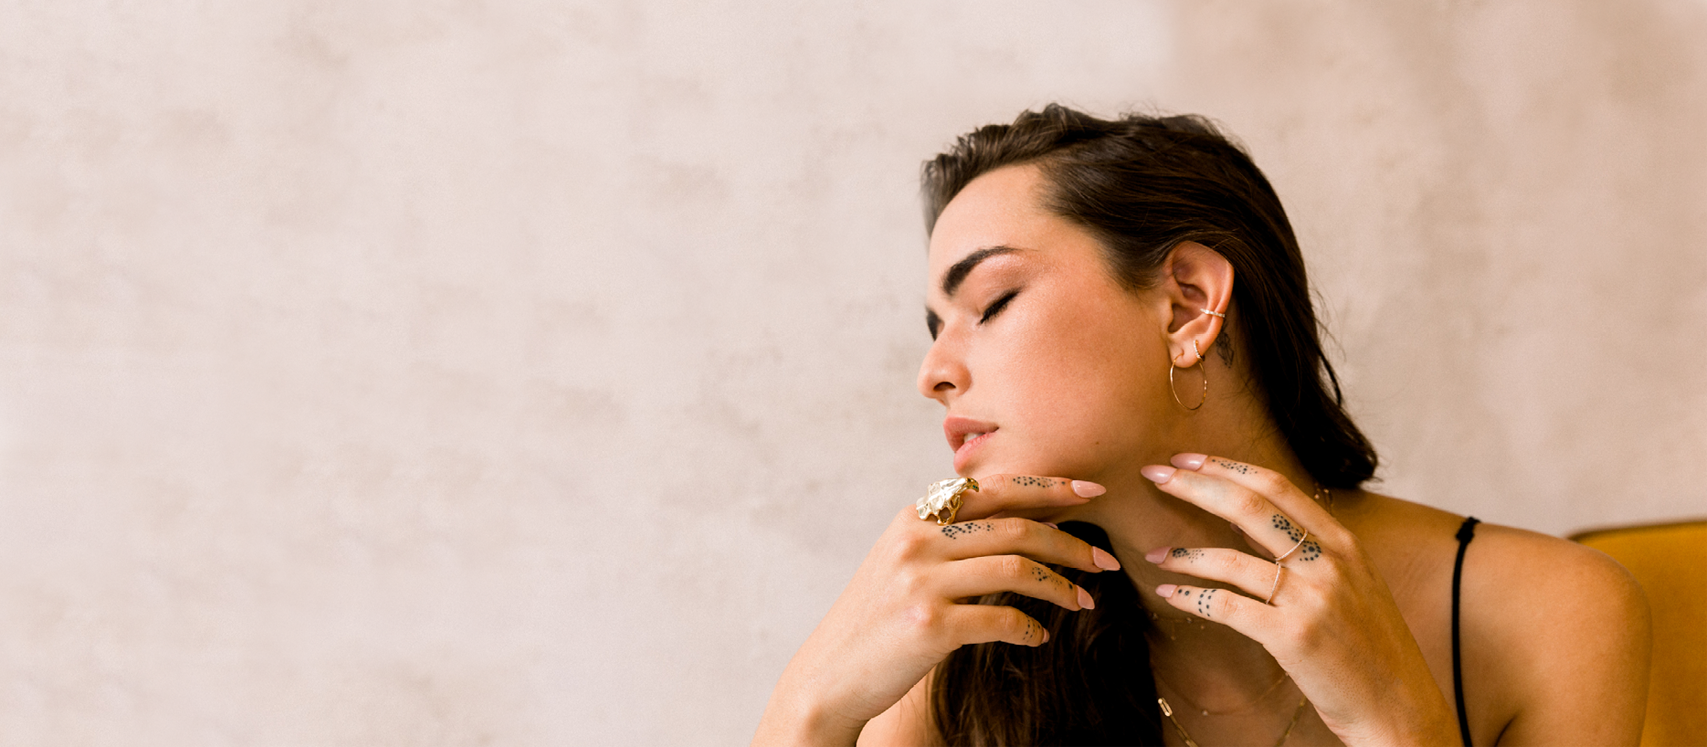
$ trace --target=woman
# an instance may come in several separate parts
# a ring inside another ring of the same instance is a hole
[[[1487,524],[1361,489],[1376,468],[1375,452],[1344,411],[1335,375],[1322,353],[1300,251],[1274,191],[1249,159],[1200,118],[1131,116],[1110,122],[1056,106],[969,134],[924,168],[930,248],[926,319],[934,341],[920,369],[920,392],[943,404],[956,473],[975,480],[934,485],[934,500],[901,510],[829,614],[790,663],[765,711],[757,744],[1424,744],[1636,744],[1640,733],[1648,662],[1647,612],[1641,589],[1607,557],[1559,539]]]

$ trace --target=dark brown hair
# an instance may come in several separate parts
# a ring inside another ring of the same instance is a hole
[[[1275,428],[1313,478],[1324,487],[1354,489],[1373,476],[1378,456],[1346,413],[1337,377],[1324,355],[1300,249],[1276,193],[1248,156],[1201,117],[1129,115],[1107,121],[1055,104],[1038,112],[1025,111],[1010,125],[988,125],[959,138],[952,149],[925,163],[922,176],[928,231],[951,199],[976,177],[1007,165],[1037,164],[1048,183],[1045,206],[1098,237],[1114,276],[1134,291],[1152,286],[1168,253],[1181,242],[1194,241],[1219,253],[1233,265],[1235,280],[1223,353],[1237,351]],[[1050,633],[1050,643],[1034,649],[997,643],[963,647],[939,665],[933,687],[933,719],[950,745],[1161,744],[1161,733],[1144,632],[1149,622],[1125,573],[1091,574],[1057,568],[1066,578],[1087,588],[1098,601],[1096,610],[1071,613],[1055,605],[1015,594],[992,595],[979,602],[1014,606],[1038,619]],[[1106,534],[1092,525],[1068,523],[1062,528],[1112,552]]]

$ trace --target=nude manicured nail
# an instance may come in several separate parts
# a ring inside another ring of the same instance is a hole
[[[1096,483],[1085,481],[1075,480],[1071,482],[1071,486],[1074,492],[1081,497],[1089,498],[1103,495],[1106,491],[1105,487]]]
[[[1204,454],[1190,453],[1183,453],[1172,456],[1170,463],[1179,468],[1195,471],[1200,469],[1208,457]]]
[[[1178,587],[1173,584],[1163,584],[1157,587],[1156,592],[1161,598],[1169,598],[1173,596]]]
[[[1119,570],[1121,566],[1117,559],[1107,552],[1100,548],[1092,547],[1093,563],[1098,567],[1104,570],[1111,571]]]
[[[1151,465],[1141,468],[1140,472],[1146,478],[1151,480],[1159,485],[1167,483],[1173,477],[1176,472],[1174,468],[1156,465]]]
[[[1053,529],[1059,529],[1058,524],[1050,522],[1040,522],[1043,524]]]
[[[1078,587],[1078,602],[1082,609],[1094,609],[1095,605],[1094,601],[1088,592],[1082,587]]]
[[[1151,551],[1145,555],[1146,561],[1153,563],[1160,563],[1167,555],[1171,548],[1167,547],[1163,547]]]

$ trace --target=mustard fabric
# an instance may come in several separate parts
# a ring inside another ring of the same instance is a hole
[[[1641,744],[1645,747],[1671,747],[1707,745],[1707,520],[1601,530],[1582,533],[1571,538],[1610,556],[1626,567],[1644,588],[1653,615],[1653,654],[1646,719]]]

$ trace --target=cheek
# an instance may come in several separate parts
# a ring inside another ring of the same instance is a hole
[[[1166,348],[1161,341],[1144,338],[1132,330],[1145,328],[1137,323],[1063,314],[1038,327],[1002,369],[1017,377],[1011,383],[1016,400],[1011,403],[1025,419],[1026,450],[1054,469],[1050,474],[1081,473],[1143,448],[1158,430],[1157,419],[1166,417]]]

